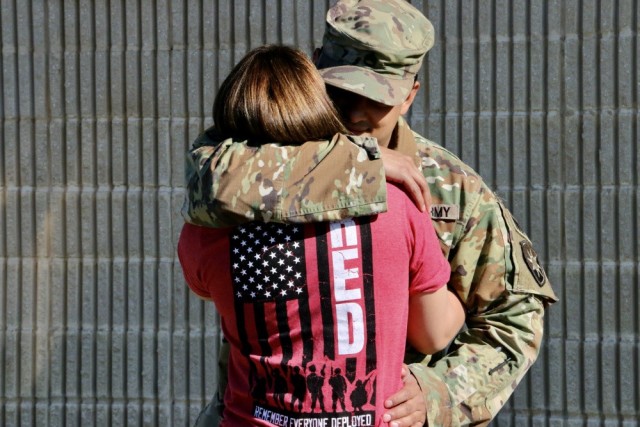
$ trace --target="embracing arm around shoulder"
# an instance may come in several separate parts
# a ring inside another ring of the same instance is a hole
[[[417,350],[425,354],[432,354],[445,348],[459,332],[465,322],[465,314],[463,306],[456,296],[444,285],[434,292],[428,293],[417,293],[410,297],[407,336],[409,343]]]
[[[186,221],[193,224],[210,227],[226,227],[257,220],[280,222],[314,222],[334,220],[374,214],[386,211],[386,183],[383,166],[375,139],[337,134],[330,140],[306,142],[300,145],[286,145],[275,143],[252,146],[246,141],[225,140],[219,141],[206,132],[195,142],[186,159],[185,173],[187,185],[182,214]]]

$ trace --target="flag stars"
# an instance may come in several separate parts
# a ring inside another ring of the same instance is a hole
[[[304,275],[304,244],[302,240],[301,227],[293,227],[289,225],[267,224],[239,226],[232,235],[231,246],[231,255],[232,277],[239,301],[254,302],[262,299],[275,301],[296,298],[305,293],[305,285],[301,279]]]

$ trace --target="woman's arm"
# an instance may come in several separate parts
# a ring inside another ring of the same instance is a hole
[[[417,350],[425,354],[432,354],[445,348],[459,332],[465,322],[465,314],[463,306],[456,296],[444,286],[431,293],[417,293],[410,297],[407,336],[409,343]]]

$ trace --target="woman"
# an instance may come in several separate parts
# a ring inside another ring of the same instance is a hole
[[[177,249],[188,285],[202,298],[213,300],[219,313],[225,338],[230,342],[229,383],[225,394],[223,426],[286,425],[328,426],[337,425],[383,425],[383,398],[400,388],[402,359],[406,340],[423,353],[433,353],[448,344],[465,320],[461,304],[445,288],[450,272],[430,223],[401,190],[386,184],[388,212],[335,222],[300,225],[257,221],[235,227],[215,229],[185,223]],[[294,145],[313,140],[338,142],[346,138],[340,119],[326,94],[323,81],[310,60],[299,50],[281,46],[265,46],[247,53],[222,84],[213,106],[216,138],[222,141],[213,151],[234,140],[249,140],[253,146],[276,141],[282,143],[283,156],[289,155],[286,144]],[[267,197],[278,197],[277,176],[259,180],[259,191]],[[227,169],[231,173],[246,173],[245,165]]]

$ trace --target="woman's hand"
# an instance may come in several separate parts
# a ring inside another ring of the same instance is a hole
[[[384,147],[380,147],[381,154],[387,181],[401,185],[417,207],[423,212],[427,212],[432,203],[428,185],[422,173],[416,165],[411,157]]]
[[[387,422],[390,427],[422,427],[426,422],[426,403],[422,392],[416,379],[411,373],[406,365],[403,364],[402,371],[403,388],[385,400],[384,405],[388,410],[383,416],[383,421]]]

